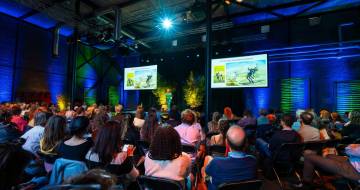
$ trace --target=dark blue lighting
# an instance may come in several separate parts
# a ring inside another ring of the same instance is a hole
[[[233,19],[233,23],[236,24],[244,24],[252,22],[263,21],[267,20],[265,21],[274,20],[278,18],[278,17],[275,16],[267,13],[256,13],[258,14],[253,14],[244,16],[240,16]]]
[[[0,79],[1,83],[0,98],[0,103],[3,102],[7,102],[11,101],[12,83],[13,71],[12,67],[1,67],[0,65],[0,72],[1,70]]]
[[[42,13],[39,13],[24,19],[26,21],[33,24],[45,29],[48,29],[54,27],[57,23],[58,22],[53,19],[49,18],[46,14]]]
[[[62,26],[61,26],[60,30],[60,34],[67,37],[72,35],[74,31],[75,30],[71,27],[66,25]]]
[[[316,4],[316,2],[314,3],[310,3],[308,4],[295,6],[287,8],[274,10],[273,12],[284,15],[285,16],[290,16],[298,13],[315,4]]]
[[[360,5],[360,0],[330,0],[332,1],[328,1],[316,7],[315,7],[307,12],[307,14],[309,14],[314,13],[327,11],[335,9],[346,8],[358,6]]]
[[[31,11],[31,9],[24,6],[13,1],[5,0],[1,0],[0,3],[0,12],[17,18],[22,16]]]

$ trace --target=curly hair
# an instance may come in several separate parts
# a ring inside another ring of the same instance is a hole
[[[172,127],[159,127],[156,131],[149,148],[149,158],[153,159],[154,160],[172,160],[177,158],[181,155],[182,149],[180,138],[180,137],[176,130]]]

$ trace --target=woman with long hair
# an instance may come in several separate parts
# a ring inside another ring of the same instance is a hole
[[[125,175],[132,180],[135,180],[139,173],[137,169],[133,165],[132,160],[134,149],[131,145],[123,145],[123,139],[125,131],[125,125],[123,121],[108,121],[99,131],[94,146],[87,152],[86,158],[89,168],[103,168],[108,171],[116,175]]]
[[[225,146],[225,142],[226,134],[229,128],[230,128],[229,121],[224,119],[220,119],[222,120],[219,120],[219,124],[220,134],[212,136],[210,140],[210,145],[218,145]]]
[[[153,138],[150,146],[149,151],[146,155],[145,160],[145,175],[164,178],[183,182],[188,175],[190,171],[191,161],[190,156],[182,151],[182,148],[179,134],[177,132],[173,127],[161,127],[157,129]]]
[[[153,137],[156,130],[159,126],[157,116],[157,112],[155,108],[150,108],[148,112],[148,115],[146,119],[143,127],[141,128],[140,133],[140,139],[143,140],[147,142],[151,142]]]
[[[58,146],[65,137],[65,132],[66,122],[65,118],[60,116],[54,115],[55,116],[51,116],[47,122],[42,139],[40,141],[40,149],[41,153],[46,154],[55,155],[57,154],[56,150]]]

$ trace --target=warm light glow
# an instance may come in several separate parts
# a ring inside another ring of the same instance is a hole
[[[237,3],[240,3],[244,0],[236,0]]]
[[[230,5],[231,4],[231,0],[225,0],[225,2],[224,0],[225,4]]]
[[[58,95],[57,98],[57,103],[60,110],[61,111],[67,110],[66,109],[66,98],[62,95]]]
[[[166,28],[166,30],[171,28],[172,26],[172,21],[170,19],[166,18],[164,20],[163,18],[162,25],[165,30]]]

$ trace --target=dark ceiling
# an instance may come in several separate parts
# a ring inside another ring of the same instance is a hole
[[[24,6],[30,9],[19,17],[25,20],[38,15],[46,17],[71,28],[76,28],[79,33],[82,42],[100,48],[108,48],[113,46],[104,45],[104,39],[110,43],[114,39],[113,30],[115,23],[115,9],[121,10],[121,32],[123,36],[119,45],[126,47],[134,51],[147,51],[159,45],[162,41],[194,36],[200,37],[205,34],[205,17],[206,13],[205,8],[205,0],[13,0],[20,6]],[[233,0],[230,5],[223,0],[212,0],[212,10],[213,30],[217,31],[230,29],[237,26],[254,23],[285,19],[331,11],[352,8],[360,6],[360,0],[244,0],[240,2]],[[174,29],[165,32],[160,26],[160,20],[165,17],[170,18],[174,23]],[[0,0],[0,13],[1,11],[1,2],[9,2],[9,0]]]

